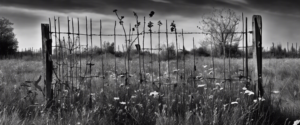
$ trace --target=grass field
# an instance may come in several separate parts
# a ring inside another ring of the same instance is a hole
[[[262,100],[254,100],[254,97],[250,90],[245,90],[245,82],[241,81],[223,82],[223,80],[218,80],[200,79],[211,77],[213,73],[211,69],[212,65],[211,58],[200,57],[196,59],[196,72],[193,74],[193,57],[187,57],[185,67],[185,74],[183,74],[183,61],[178,62],[180,71],[176,71],[176,60],[170,61],[169,72],[167,69],[167,62],[162,62],[160,77],[162,85],[158,84],[158,61],[154,62],[152,68],[149,62],[148,56],[145,60],[145,72],[143,72],[147,82],[139,83],[139,66],[138,59],[134,58],[131,62],[130,71],[131,76],[127,84],[122,76],[115,77],[114,58],[104,60],[104,72],[105,79],[99,78],[95,78],[91,79],[91,87],[88,79],[80,81],[75,79],[73,82],[74,86],[78,85],[77,90],[72,91],[68,89],[62,90],[63,95],[58,97],[59,103],[50,110],[45,110],[45,101],[42,92],[33,87],[25,87],[20,85],[27,81],[35,81],[42,73],[42,62],[37,60],[0,60],[0,90],[1,94],[0,103],[0,124],[11,125],[23,124],[48,125],[60,124],[64,125],[87,124],[122,124],[126,125],[137,124],[141,124],[172,125],[176,124],[227,125],[248,125],[257,124],[292,125],[295,120],[300,119],[300,60],[296,59],[263,59],[263,83],[265,90],[265,94]],[[230,74],[229,71],[228,60],[226,60],[226,78],[232,77],[238,79],[239,71],[242,67],[242,59],[231,59]],[[215,76],[219,78],[223,78],[224,64],[222,59],[215,59]],[[102,74],[101,61],[98,57],[94,59],[95,66],[93,66],[92,74]],[[117,69],[118,73],[125,72],[124,58],[117,58]],[[92,95],[93,107],[89,107],[90,92]],[[191,79],[193,76],[199,78],[195,84]],[[44,83],[43,78],[38,84],[43,87]],[[249,68],[249,73],[253,72],[253,68]],[[154,72],[153,79],[154,83],[152,83],[152,72]],[[170,72],[170,79],[167,78]],[[28,93],[30,89],[32,93]]]

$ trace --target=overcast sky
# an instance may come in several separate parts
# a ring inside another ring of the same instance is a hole
[[[112,34],[113,30],[114,22],[117,18],[113,12],[114,8],[118,10],[118,14],[125,16],[124,22],[128,34],[130,24],[134,25],[134,17],[132,12],[135,11],[139,16],[141,23],[143,15],[147,17],[147,22],[150,20],[154,23],[153,31],[158,31],[157,21],[161,20],[163,24],[161,29],[165,32],[165,22],[167,19],[169,24],[173,20],[176,22],[178,30],[191,31],[199,31],[197,27],[202,16],[211,12],[212,7],[221,8],[229,8],[235,11],[240,17],[243,12],[245,17],[248,17],[249,25],[249,30],[252,30],[251,22],[253,14],[261,15],[263,20],[263,46],[266,48],[271,46],[272,42],[276,44],[282,43],[285,48],[287,42],[291,44],[300,41],[300,1],[292,0],[0,0],[0,16],[7,18],[13,22],[15,30],[14,31],[19,42],[19,47],[20,49],[32,47],[36,49],[41,48],[41,23],[48,23],[49,18],[60,17],[63,31],[67,31],[63,27],[66,26],[67,20],[67,16],[77,18],[78,16],[80,23],[80,32],[85,32],[85,17],[93,19],[93,33],[99,33],[99,21],[101,18],[103,27],[103,33]],[[202,40],[203,37],[199,35],[184,35],[185,43],[188,49],[192,47],[192,39],[195,38],[195,42],[198,46],[198,42]],[[103,37],[103,41],[108,41],[113,42],[113,37]],[[93,38],[93,44],[99,45],[99,38]],[[150,19],[149,16],[148,15],[150,11],[155,11],[154,17]],[[125,42],[123,37],[117,39],[119,45]],[[122,33],[122,30],[119,24],[117,24],[117,33]],[[157,44],[158,36],[153,36],[153,43]],[[167,40],[163,34],[160,41],[163,43]],[[169,41],[170,42],[175,42],[175,37],[171,35]],[[77,20],[74,18],[75,26],[76,24],[75,31],[77,31]],[[147,41],[150,36],[146,36]],[[82,42],[85,42],[82,36]],[[139,30],[143,30],[141,26]]]

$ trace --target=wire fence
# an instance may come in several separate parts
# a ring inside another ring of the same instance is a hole
[[[89,93],[89,106],[93,107],[95,95],[96,92],[108,90],[107,81],[108,77],[114,77],[113,81],[109,81],[115,85],[116,92],[119,86],[126,86],[130,84],[137,83],[138,89],[146,84],[152,84],[155,90],[167,94],[171,91],[173,87],[181,86],[181,93],[176,93],[180,95],[184,92],[191,93],[196,90],[197,86],[201,86],[200,81],[206,80],[215,83],[214,81],[222,81],[222,88],[230,90],[237,88],[236,84],[231,84],[235,81],[249,83],[251,79],[249,74],[248,55],[248,34],[252,33],[247,30],[247,27],[240,32],[233,32],[236,34],[242,34],[243,37],[242,42],[242,55],[243,63],[239,70],[238,76],[233,76],[232,64],[231,51],[227,51],[229,56],[223,56],[223,67],[222,75],[217,75],[215,61],[217,57],[211,55],[212,68],[207,69],[209,76],[205,75],[201,76],[197,71],[200,67],[197,63],[197,58],[195,50],[191,53],[193,62],[188,62],[193,65],[186,65],[186,53],[179,57],[179,53],[184,51],[185,47],[185,35],[206,35],[209,33],[201,32],[184,32],[184,30],[179,31],[173,26],[169,27],[168,21],[165,22],[165,31],[161,33],[162,24],[158,24],[158,32],[153,32],[150,26],[149,32],[146,32],[146,22],[144,18],[143,30],[140,32],[138,26],[133,27],[129,26],[129,32],[125,33],[121,34],[116,33],[117,22],[114,23],[114,34],[104,34],[102,21],[96,22],[86,18],[84,23],[80,23],[79,19],[67,18],[67,25],[61,25],[61,18],[49,19],[49,24],[42,24],[43,52],[43,62],[45,67],[44,72],[46,84],[46,97],[47,101],[55,103],[72,104],[75,99],[75,95],[79,90],[84,89]],[[93,51],[95,51],[94,46],[99,46],[101,50],[106,50],[105,46],[104,37],[113,37],[113,45],[114,53],[117,54],[117,42],[117,38],[125,37],[124,44],[121,45],[125,54],[125,58],[119,58],[113,55],[113,62],[107,62],[107,56],[96,57]],[[161,51],[163,51],[161,39],[164,35],[166,43],[166,48],[170,47],[169,37],[175,37],[176,62],[169,59],[170,52],[167,48],[167,60],[162,61],[161,57]],[[132,58],[130,52],[134,43],[138,54],[138,62],[133,66]],[[149,47],[145,43],[145,36],[149,34]],[[153,42],[155,38],[159,47],[153,47]],[[106,71],[109,65],[113,65],[112,70]],[[196,50],[194,38],[193,40],[193,49]],[[150,56],[150,60],[147,64],[146,59]],[[97,26],[98,31],[92,29]],[[168,29],[173,27],[173,32]],[[147,51],[151,55],[145,55]],[[183,87],[188,84],[191,87]],[[228,49],[231,49],[231,42]],[[95,79],[101,79],[96,82]],[[67,97],[63,95],[67,93]],[[177,64],[172,66],[173,63]],[[124,78],[123,80],[118,78]]]

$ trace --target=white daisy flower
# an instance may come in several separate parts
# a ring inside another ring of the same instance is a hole
[[[297,121],[294,121],[293,125],[299,125],[300,124],[300,120],[295,120]]]
[[[238,102],[236,100],[235,102],[231,102],[231,104],[238,104]]]
[[[265,99],[260,97],[257,99],[260,101],[265,101]]]
[[[254,95],[254,92],[250,91],[251,90],[247,90],[246,89],[245,94],[248,94],[250,97],[250,95]]]
[[[207,85],[203,84],[201,84],[197,86],[198,88],[205,87]]]
[[[157,98],[159,95],[159,93],[155,91],[151,92],[150,91],[150,96],[154,96],[152,97]]]
[[[118,97],[114,97],[115,102],[116,101],[121,99]]]
[[[276,90],[274,91],[271,92],[275,94],[281,93],[279,91]]]
[[[257,101],[257,99],[254,99],[253,102],[256,103]]]

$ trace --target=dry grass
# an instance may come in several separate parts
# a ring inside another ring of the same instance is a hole
[[[254,103],[253,96],[245,94],[243,81],[231,82],[231,90],[228,82],[224,84],[221,80],[205,80],[197,81],[195,86],[190,81],[186,83],[182,80],[176,81],[176,73],[171,72],[176,69],[176,61],[170,61],[171,83],[173,84],[168,84],[166,75],[161,76],[163,85],[159,90],[156,84],[151,84],[151,75],[147,76],[147,83],[139,84],[139,77],[138,58],[131,61],[131,76],[129,85],[124,85],[124,78],[118,78],[118,83],[115,83],[114,74],[106,73],[107,78],[103,84],[101,77],[92,79],[92,93],[96,93],[93,99],[93,108],[89,109],[89,90],[82,88],[73,95],[73,107],[68,107],[68,101],[65,102],[66,108],[61,108],[61,114],[54,112],[44,110],[44,100],[41,92],[37,91],[37,95],[31,94],[32,99],[28,98],[23,98],[27,95],[28,89],[19,85],[25,81],[32,81],[37,79],[42,73],[42,63],[38,61],[22,60],[0,60],[0,90],[1,94],[0,99],[0,124],[74,124],[155,124],[159,125],[188,124],[201,124],[205,125],[210,124],[218,125],[262,124],[292,124],[296,119],[300,119],[299,78],[300,68],[300,61],[296,59],[269,59],[263,60],[263,79],[266,92],[265,100],[258,103]],[[196,61],[197,70],[196,71],[197,76],[208,77],[212,77],[209,70],[212,66],[211,59],[198,57]],[[228,73],[228,61],[226,61],[226,77],[235,77],[239,75],[238,71],[242,66],[242,59],[231,59],[231,74]],[[150,68],[149,58],[147,57],[145,61],[145,74],[154,72],[155,78],[158,76],[158,62],[154,62],[154,69]],[[223,60],[217,58],[215,62],[216,73],[216,77],[223,78]],[[104,71],[110,71],[114,73],[114,58],[107,58],[105,62],[105,67]],[[192,77],[190,75],[193,68],[193,61],[190,56],[186,62],[186,78]],[[102,71],[100,58],[94,58],[95,65],[93,69],[93,75]],[[118,73],[125,72],[123,58],[118,58]],[[161,64],[161,75],[167,71],[166,61]],[[158,95],[150,96],[150,92],[158,91]],[[179,62],[180,69],[183,69],[183,61]],[[65,99],[68,100],[71,94],[70,90]],[[258,107],[260,107],[260,115],[256,115]],[[80,84],[87,84],[89,80],[85,80]],[[197,85],[205,85],[205,87],[197,87]],[[42,86],[43,81],[38,84]],[[177,87],[173,86],[177,82]],[[215,84],[220,82],[220,86]],[[203,65],[207,65],[206,69]],[[181,70],[180,75],[183,75]]]

